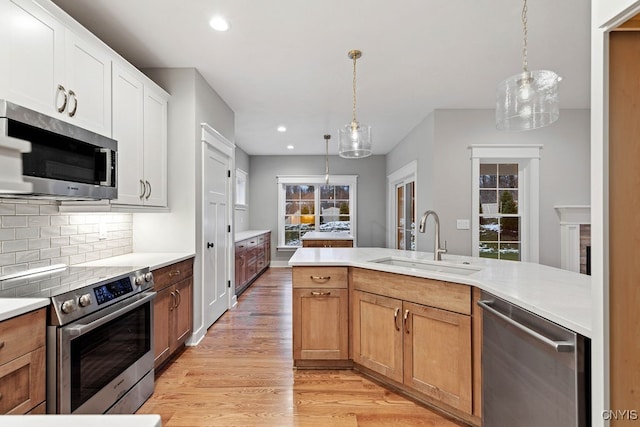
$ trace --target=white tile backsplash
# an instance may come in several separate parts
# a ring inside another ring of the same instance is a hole
[[[29,200],[7,200],[0,200],[0,274],[7,274],[24,270],[58,263],[77,264],[132,252],[133,227],[131,214],[115,213],[85,214],[66,213],[60,214],[56,202]],[[100,224],[105,224],[107,235],[106,239],[99,239]]]

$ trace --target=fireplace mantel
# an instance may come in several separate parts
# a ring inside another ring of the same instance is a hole
[[[558,205],[554,207],[558,213],[560,219],[561,239],[561,268],[577,272],[580,272],[580,259],[581,249],[580,226],[590,224],[591,220],[590,206],[586,205]]]

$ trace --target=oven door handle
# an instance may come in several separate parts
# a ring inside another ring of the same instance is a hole
[[[65,333],[69,336],[80,336],[93,330],[143,305],[152,300],[156,297],[157,292],[148,292],[141,294],[142,297],[136,301],[87,324],[77,323],[64,327]]]

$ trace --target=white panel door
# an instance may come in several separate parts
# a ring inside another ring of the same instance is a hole
[[[136,205],[141,204],[144,191],[143,170],[143,95],[144,87],[143,82],[138,79],[124,67],[114,64],[113,75],[113,137],[118,143],[118,175],[117,179],[118,193],[116,203]]]
[[[228,228],[230,224],[228,217],[229,183],[228,172],[230,168],[230,158],[204,142],[205,148],[205,155],[203,169],[204,212],[203,221],[203,263],[204,267],[203,282],[205,304],[204,325],[207,329],[228,309],[228,281],[230,277],[229,267]]]

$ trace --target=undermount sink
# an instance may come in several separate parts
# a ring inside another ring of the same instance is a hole
[[[408,268],[420,269],[448,274],[461,275],[470,275],[482,270],[480,268],[468,265],[464,265],[443,263],[442,261],[432,261],[416,260],[407,258],[393,257],[389,257],[371,261],[371,262]]]

